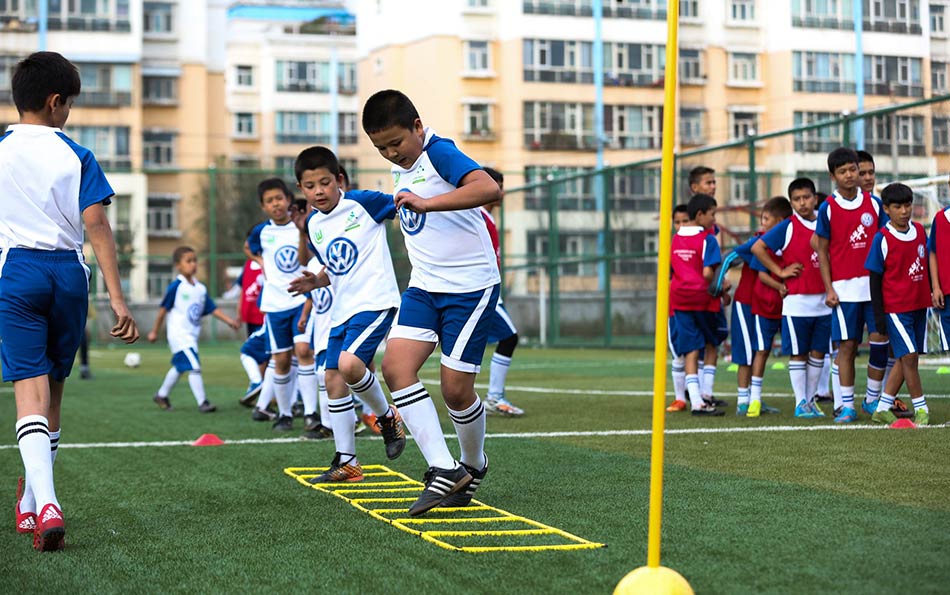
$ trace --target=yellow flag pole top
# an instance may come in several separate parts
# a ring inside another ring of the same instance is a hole
[[[625,576],[615,588],[614,595],[625,595],[637,593],[688,595],[694,593],[687,581],[674,570],[660,566],[665,414],[665,400],[667,357],[667,342],[671,252],[671,225],[673,205],[674,149],[676,138],[676,102],[679,0],[669,0],[667,8],[667,37],[664,88],[665,92],[663,121],[659,239],[657,270],[657,287],[653,394],[650,495],[647,566],[638,568]]]

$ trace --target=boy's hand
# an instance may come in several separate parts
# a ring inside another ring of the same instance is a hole
[[[234,330],[239,330],[240,328],[240,323],[234,319],[229,318],[227,321],[228,326]]]
[[[135,322],[127,306],[123,301],[110,303],[117,321],[110,332],[111,336],[121,339],[125,343],[129,344],[133,343],[139,339],[139,332]]]
[[[306,222],[309,215],[309,211],[305,211],[293,210],[292,220],[298,229],[302,232],[306,232]]]
[[[151,343],[152,343],[156,342],[157,338],[158,335],[156,331],[153,330],[149,332],[147,336],[147,340]]]
[[[394,196],[394,200],[397,210],[404,207],[409,210],[416,213],[426,213],[426,200],[406,189],[402,189]]]
[[[298,332],[302,333],[304,332],[306,328],[306,323],[307,321],[302,315],[301,318],[298,320],[297,325]]]
[[[304,270],[301,277],[299,277],[290,282],[287,290],[293,295],[300,295],[308,293],[312,291],[318,287],[317,282],[317,276],[310,271]]]
[[[781,270],[778,276],[783,280],[795,277],[797,277],[803,269],[803,265],[800,263],[792,263]]]
[[[945,296],[940,287],[936,287],[932,293],[932,301],[934,308],[942,310],[945,306]]]
[[[788,294],[788,290],[787,286],[783,283],[782,283],[779,289],[780,296],[784,299]]]
[[[839,305],[840,301],[838,295],[833,289],[826,294],[825,304],[829,307],[833,308]]]
[[[729,306],[732,302],[732,298],[730,294],[728,293],[723,293],[721,299],[722,304],[725,306]]]

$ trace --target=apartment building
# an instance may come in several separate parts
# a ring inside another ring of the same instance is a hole
[[[384,0],[357,3],[360,95],[389,87],[403,89],[416,103],[426,125],[455,140],[472,158],[505,171],[509,187],[594,168],[595,157],[592,0],[455,0],[429,4],[420,0]],[[855,44],[851,0],[685,0],[680,3],[679,108],[678,147],[683,150],[727,142],[855,110]],[[661,142],[667,3],[663,0],[603,0],[605,162],[617,165],[658,156]],[[949,4],[946,0],[865,0],[863,30],[866,109],[947,93]],[[950,149],[947,142],[949,105],[904,112],[895,120],[896,144],[887,116],[866,125],[866,142],[884,176],[895,169],[890,156],[894,144],[902,178],[950,170]],[[614,253],[655,252],[657,239],[658,169],[618,175],[609,180]],[[780,193],[796,174],[813,174],[830,191],[825,165],[826,151],[842,142],[842,130],[823,130],[757,143],[756,170],[772,173],[759,178],[755,198]],[[562,187],[558,199],[559,254],[580,257],[596,255],[604,218],[590,182],[580,181]],[[510,259],[546,255],[552,238],[544,189],[506,198],[506,249]],[[747,148],[714,152],[682,164],[682,170],[702,162],[720,171],[720,203],[746,205],[753,196],[748,177]],[[590,288],[598,266],[582,263],[562,266],[562,290]],[[624,270],[619,262],[614,268],[613,287],[636,287],[637,269]],[[509,277],[509,289],[517,293],[537,287],[531,275],[524,273]],[[384,163],[367,141],[360,139],[360,164]],[[390,188],[386,172],[364,175],[364,186]],[[423,14],[414,27],[392,25]],[[735,224],[749,226],[745,214]],[[438,30],[423,26],[438,22]]]

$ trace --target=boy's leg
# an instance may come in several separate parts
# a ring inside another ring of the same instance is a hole
[[[357,459],[353,418],[353,400],[345,381],[336,366],[336,357],[331,357],[331,363],[325,374],[325,380],[327,387],[329,415],[336,451],[329,469],[322,474],[309,480],[313,484],[361,481],[363,479],[362,468]]]
[[[53,504],[59,509],[59,504],[56,498],[53,480],[50,429],[51,382],[47,375],[13,381],[17,411],[16,436],[25,471],[25,478],[33,498],[35,511],[40,511],[48,504]],[[29,510],[28,502],[24,502],[22,512]],[[56,413],[58,425],[58,410]]]
[[[762,390],[764,371],[767,361],[769,355],[768,351],[757,350],[754,355],[751,370],[750,402],[747,416],[752,417],[758,417],[761,412],[761,404]]]
[[[738,365],[737,380],[737,414],[744,415],[747,411],[750,400],[751,366],[754,352],[752,337],[752,326],[753,320],[749,306],[741,302],[733,302],[731,315],[732,321],[731,329],[732,345],[732,362]]]
[[[297,378],[304,409],[304,417],[311,416],[316,413],[317,403],[318,384],[316,374],[316,368],[313,351],[308,340],[307,342],[301,342],[295,343],[295,350],[298,362]]]
[[[265,421],[271,419],[271,415],[267,410],[274,398],[275,392],[274,382],[275,366],[273,358],[269,358],[263,376],[261,390],[254,410],[253,419],[260,421]]]
[[[841,404],[843,413],[850,409],[853,413],[855,408],[854,401],[855,367],[855,361],[857,346],[857,340],[844,340],[839,343],[837,360],[840,384],[841,386]]]
[[[701,409],[704,405],[702,397],[698,372],[699,370],[699,350],[695,350],[685,354],[684,358],[686,393],[693,410]]]
[[[819,384],[822,377],[825,357],[823,353],[819,351],[813,350],[808,354],[806,377],[806,396],[813,410],[818,414],[823,415],[823,413],[816,401],[816,396],[819,391]]]
[[[816,391],[815,396],[817,401],[827,401],[831,396],[830,392],[831,370],[831,352],[827,351],[823,357],[821,370],[817,380]]]
[[[162,410],[171,410],[173,409],[168,396],[180,377],[180,373],[174,364],[167,372],[162,384],[153,398],[156,403]]]
[[[274,394],[277,402],[279,415],[280,418],[292,418],[293,380],[290,373],[291,363],[291,352],[288,350],[272,354],[272,359],[275,367],[273,378]]]

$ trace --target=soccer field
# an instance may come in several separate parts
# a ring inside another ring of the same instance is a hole
[[[283,472],[285,468],[327,466],[334,452],[333,441],[298,441],[302,419],[292,433],[277,434],[236,402],[247,384],[233,344],[201,347],[208,398],[219,407],[217,413],[200,415],[184,379],[170,395],[176,411],[163,413],[150,401],[168,366],[168,351],[159,345],[93,350],[93,380],[70,379],[64,403],[62,440],[56,464],[57,490],[67,521],[67,549],[62,553],[39,555],[13,527],[14,488],[23,468],[11,432],[15,411],[11,384],[0,385],[0,411],[10,430],[0,445],[0,484],[7,506],[7,530],[0,532],[0,583],[6,592],[118,592],[543,593],[609,593],[625,574],[646,562],[652,368],[647,352],[519,349],[509,375],[508,397],[528,413],[521,419],[489,417],[486,445],[491,469],[476,498],[484,503],[609,547],[589,550],[469,553],[446,550],[363,513],[343,500],[305,487]],[[870,427],[868,417],[842,428],[827,420],[795,420],[786,371],[768,371],[765,378],[766,399],[783,413],[750,420],[734,416],[735,379],[721,364],[715,388],[733,405],[725,418],[695,419],[684,413],[668,414],[662,562],[685,576],[697,593],[939,593],[950,583],[950,457],[950,380],[930,367],[921,372],[936,427],[902,431]],[[383,465],[421,481],[425,462],[412,442],[399,460],[387,462],[380,439],[358,438],[361,463]],[[226,445],[200,448],[188,444],[204,433],[216,433]],[[120,363],[128,350],[142,352],[143,366],[131,370]],[[437,358],[422,371],[430,389],[437,394]],[[520,536],[512,544],[532,544],[532,536]],[[488,382],[486,364],[478,382]]]

